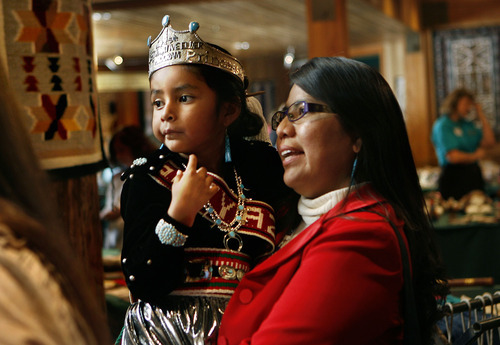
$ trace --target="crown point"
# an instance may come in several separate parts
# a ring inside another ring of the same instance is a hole
[[[189,25],[189,29],[190,33],[193,33],[197,31],[199,27],[199,23],[197,22],[191,22]]]
[[[150,47],[151,47],[151,42],[152,38],[150,35],[147,40],[147,46]]]
[[[162,26],[164,27],[168,25],[170,21],[170,19],[169,15],[165,15],[162,19]]]

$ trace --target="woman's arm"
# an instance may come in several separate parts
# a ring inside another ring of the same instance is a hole
[[[479,103],[475,103],[476,111],[477,114],[482,126],[483,136],[481,143],[481,147],[484,148],[491,148],[496,142],[494,133],[482,109],[482,107]]]
[[[485,157],[485,151],[483,147],[478,147],[475,152],[469,153],[455,149],[451,150],[446,154],[446,158],[449,163],[455,164],[459,164],[463,163],[464,164],[473,163]]]

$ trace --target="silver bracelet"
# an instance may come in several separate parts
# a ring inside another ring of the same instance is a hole
[[[176,247],[180,247],[184,245],[188,237],[188,236],[183,234],[176,229],[174,225],[171,224],[164,221],[164,219],[160,219],[156,227],[155,232],[159,238],[160,242],[166,245],[170,245]]]

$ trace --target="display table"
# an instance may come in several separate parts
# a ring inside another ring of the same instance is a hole
[[[447,274],[449,278],[493,277],[496,284],[500,284],[500,225],[498,222],[492,223],[477,223],[457,224],[453,222],[461,215],[455,215],[444,214],[434,224],[437,243],[447,270]]]

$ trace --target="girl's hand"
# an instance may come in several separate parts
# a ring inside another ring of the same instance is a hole
[[[172,191],[172,199],[168,211],[168,215],[179,222],[187,226],[192,226],[197,213],[203,206],[220,188],[213,183],[213,177],[207,173],[206,168],[202,167],[197,170],[197,159],[195,155],[190,154],[187,166],[184,172],[178,170],[177,174],[173,180]]]

